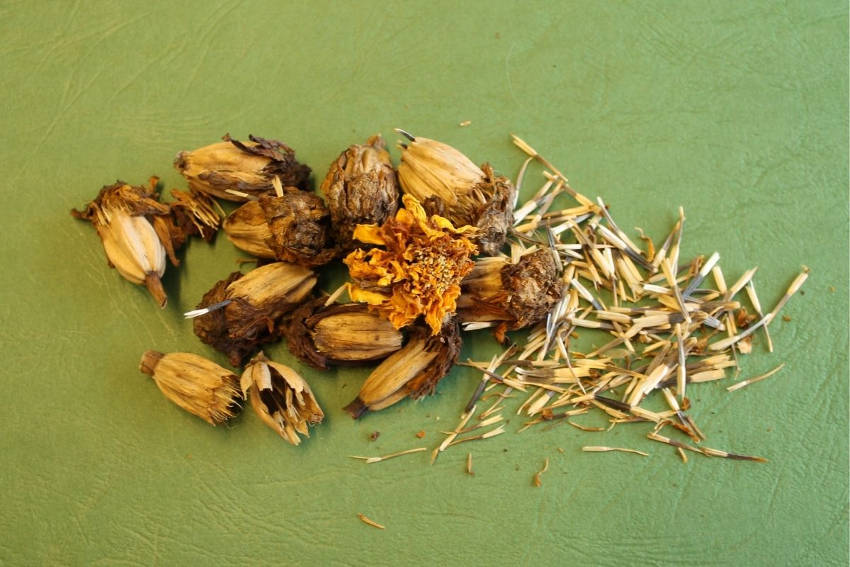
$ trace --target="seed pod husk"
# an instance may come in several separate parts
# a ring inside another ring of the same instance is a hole
[[[265,217],[271,236],[267,243],[274,252],[276,259],[306,266],[316,266],[325,264],[337,256],[338,252],[331,244],[330,231],[330,215],[321,198],[312,193],[292,187],[283,187],[279,195],[260,196],[259,203]]]
[[[172,265],[177,266],[181,263],[174,252],[180,249],[190,236],[196,236],[209,243],[213,241],[221,221],[219,214],[216,209],[217,204],[211,197],[196,191],[187,192],[175,189],[170,192],[175,201],[168,204],[170,210],[168,216],[157,216],[153,218],[153,225],[159,237],[165,248]]]
[[[396,213],[400,193],[397,178],[383,139],[379,134],[369,138],[364,145],[355,144],[346,149],[331,165],[321,187],[321,191],[325,197],[332,221],[331,226],[334,238],[338,246],[345,252],[352,250],[359,245],[352,239],[356,224],[382,224]]]
[[[432,335],[426,327],[418,326],[412,328],[405,346],[382,361],[368,377],[362,386],[356,399],[344,408],[355,420],[367,411],[378,411],[390,406],[407,397],[417,399],[433,393],[438,382],[446,375],[457,360],[461,347],[461,340],[459,327],[454,317],[447,317],[439,334]]]
[[[399,180],[403,191],[417,198],[428,213],[446,217],[456,226],[470,225],[478,228],[477,244],[482,255],[496,255],[504,243],[509,229],[513,223],[513,206],[516,195],[516,189],[507,177],[495,175],[488,163],[478,167],[464,154],[447,144],[421,137],[414,137],[402,131],[411,141],[402,145],[401,162],[398,169]]]
[[[512,263],[507,257],[487,257],[478,259],[474,268],[461,284],[461,295],[458,300],[458,317],[463,322],[503,322],[505,330],[514,330],[533,325],[542,320],[561,297],[562,285],[559,280],[557,269],[551,250],[542,249],[520,257],[518,263]]]
[[[456,299],[460,292],[460,281],[475,266],[470,257],[477,249],[468,237],[475,234],[475,229],[468,226],[455,229],[447,219],[434,215],[428,217],[419,202],[409,194],[403,197],[404,207],[382,225],[357,225],[354,236],[357,240],[384,248],[356,249],[344,259],[353,282],[348,288],[349,297],[356,302],[365,302],[399,328],[412,324],[421,314],[434,335],[440,332],[445,315],[454,313]]]
[[[174,165],[188,181],[190,188],[223,199],[242,202],[273,191],[272,180],[277,176],[284,185],[307,189],[311,169],[297,161],[293,149],[279,141],[250,136],[248,143],[232,139],[227,133],[220,142],[191,151],[178,152]]]
[[[158,178],[152,176],[149,189],[142,186],[131,186],[121,181],[102,188],[95,200],[87,204],[81,211],[74,209],[70,212],[75,218],[91,221],[100,237],[110,266],[116,269],[124,278],[133,283],[145,285],[160,307],[166,307],[167,297],[160,280],[164,272],[166,251],[150,219],[170,214],[168,205],[158,202],[155,190]]]
[[[268,360],[262,352],[254,357],[245,369],[241,379],[241,387],[244,394],[249,400],[254,410],[264,423],[274,430],[284,439],[294,445],[299,445],[301,441],[299,433],[309,438],[308,425],[315,425],[322,422],[324,415],[315,398],[307,382],[290,367]]]
[[[260,345],[277,340],[275,327],[280,318],[291,310],[308,296],[317,279],[315,273],[304,267],[283,262],[275,262],[255,269],[244,275],[236,271],[227,278],[216,283],[211,290],[204,295],[197,309],[212,308],[194,319],[194,332],[201,340],[227,355],[234,367],[255,352]]]
[[[228,239],[238,248],[260,258],[275,259],[275,253],[268,243],[273,238],[266,220],[263,210],[258,201],[248,201],[233,211],[224,221],[222,227]]]
[[[165,354],[152,350],[144,353],[140,362],[140,370],[152,376],[157,386],[166,397],[183,409],[203,419],[212,425],[223,423],[235,416],[241,409],[242,394],[239,387],[239,379],[230,371],[196,354],[179,352]]]
[[[321,297],[305,303],[292,313],[283,331],[289,350],[300,360],[316,368],[325,369],[330,365],[355,365],[382,359],[401,348],[403,339],[402,333],[394,328],[390,322],[369,310],[367,305],[358,303],[325,305],[326,299]]]

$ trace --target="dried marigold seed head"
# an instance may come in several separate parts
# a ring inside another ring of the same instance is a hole
[[[175,166],[187,180],[191,188],[223,199],[242,202],[273,191],[272,180],[276,175],[284,185],[307,189],[311,168],[297,162],[293,149],[279,141],[250,136],[248,143],[233,139],[226,134],[221,142],[190,151],[179,152],[175,160]]]
[[[478,259],[474,268],[461,284],[462,293],[458,301],[458,316],[462,322],[504,322],[506,330],[513,330],[533,325],[542,320],[562,295],[562,287],[552,252],[547,248],[521,256],[516,264],[505,257],[487,257]]]
[[[222,227],[228,239],[238,248],[259,258],[274,259],[275,253],[268,243],[273,238],[261,206],[258,201],[248,201],[232,212],[224,221]]]
[[[299,445],[301,441],[299,434],[309,437],[308,425],[315,425],[322,422],[324,415],[315,398],[307,382],[291,368],[270,360],[261,352],[250,361],[241,378],[241,387],[244,394],[249,400],[254,410],[264,423],[274,430],[284,439],[294,445]]]
[[[161,307],[166,307],[167,297],[160,280],[165,270],[166,250],[150,219],[170,214],[168,205],[158,202],[155,190],[158,178],[152,177],[149,188],[129,185],[120,181],[113,185],[103,187],[95,200],[87,204],[81,211],[75,209],[70,212],[76,218],[90,221],[95,227],[100,237],[110,266],[116,269],[126,280],[136,284],[144,284]]]
[[[279,194],[260,197],[259,202],[271,235],[267,243],[274,252],[276,259],[308,266],[324,265],[338,255],[338,251],[332,246],[330,234],[330,215],[321,198],[314,194],[291,187],[278,187]]]
[[[148,351],[143,354],[140,364],[141,371],[152,376],[161,392],[176,405],[214,425],[225,422],[236,415],[241,409],[242,395],[239,388],[239,379],[228,370],[198,355],[180,352],[164,354],[157,351]]]
[[[349,251],[357,247],[357,243],[352,239],[356,224],[381,224],[394,215],[398,207],[399,192],[398,181],[383,139],[379,134],[369,138],[365,145],[353,145],[341,153],[339,157],[332,163],[321,187],[321,191],[325,197],[332,221],[331,226],[334,238],[343,251]]]
[[[403,336],[389,321],[370,311],[366,305],[353,303],[325,306],[326,299],[322,297],[305,303],[292,312],[284,331],[288,348],[300,360],[317,368],[324,369],[331,365],[345,365],[360,364],[382,359],[401,348]]]
[[[350,253],[344,260],[354,284],[349,284],[348,294],[354,302],[366,302],[399,329],[412,323],[421,315],[434,334],[440,332],[445,315],[454,313],[456,299],[460,293],[460,281],[475,266],[470,257],[477,249],[467,236],[475,234],[475,229],[467,226],[456,229],[447,219],[434,215],[428,217],[422,207],[414,197],[406,194],[403,198],[404,207],[382,225],[358,225],[353,236],[358,240],[384,248],[358,249]]]
[[[478,167],[461,152],[450,146],[430,139],[413,136],[401,130],[398,131],[410,139],[410,143],[404,144],[398,174],[403,191],[414,196],[421,202],[428,213],[445,216],[456,226],[470,225],[479,229],[475,240],[482,254],[493,255],[498,253],[505,241],[509,229],[513,223],[513,207],[516,196],[516,189],[507,177],[496,176],[488,164]]]
[[[377,411],[390,406],[407,397],[417,399],[433,393],[438,382],[447,375],[452,366],[457,360],[461,346],[460,330],[454,317],[447,317],[439,333],[433,336],[426,328],[419,326],[413,328],[404,347],[389,356],[369,375],[361,388],[357,398],[344,408],[348,412],[357,420],[365,411]]]
[[[254,353],[260,345],[277,340],[275,327],[282,316],[290,311],[308,296],[316,282],[315,272],[301,266],[281,262],[277,262],[254,269],[243,276],[240,272],[234,272],[227,278],[218,282],[204,296],[198,307],[199,311],[194,321],[194,332],[201,340],[227,355],[232,364],[238,365],[248,356]]]

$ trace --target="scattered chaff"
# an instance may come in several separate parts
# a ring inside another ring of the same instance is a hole
[[[357,517],[364,523],[375,528],[383,530],[387,528],[385,526],[372,520],[363,514],[358,512]]]
[[[472,464],[473,464],[472,458],[472,454],[470,451],[467,455],[466,464],[466,473],[471,476],[475,476],[474,475]]]
[[[547,471],[549,467],[549,458],[547,457],[544,461],[544,465],[542,469],[535,473],[533,477],[533,485],[536,487],[541,487],[542,485],[541,475]]]
[[[767,378],[775,374],[781,370],[785,365],[783,362],[782,364],[767,372],[758,376],[748,379],[744,380],[726,388],[730,392],[743,388],[753,383],[758,382]]]
[[[401,456],[414,453],[426,451],[426,447],[419,447],[382,456],[377,457],[351,456],[350,458],[361,460],[368,464],[376,463],[380,462]]]
[[[599,446],[583,446],[581,451],[590,452],[622,452],[631,453],[643,456],[649,456],[649,454],[645,452],[634,449],[626,448],[615,447]]]

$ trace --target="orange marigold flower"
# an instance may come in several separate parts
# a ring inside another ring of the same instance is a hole
[[[470,226],[455,228],[449,220],[437,215],[427,216],[422,206],[414,197],[406,194],[403,198],[404,207],[382,225],[358,225],[354,232],[354,238],[364,243],[377,245],[383,248],[358,249],[350,253],[344,261],[354,282],[347,287],[352,301],[368,303],[397,328],[411,324],[421,314],[434,335],[440,331],[445,314],[455,312],[461,279],[472,270],[474,263],[469,257],[478,251],[467,236],[474,236],[476,229]]]

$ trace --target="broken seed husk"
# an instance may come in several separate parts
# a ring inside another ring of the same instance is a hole
[[[325,306],[326,299],[321,297],[305,303],[292,313],[284,330],[289,350],[302,361],[317,368],[324,369],[331,365],[342,365],[361,364],[382,359],[401,348],[403,336],[389,321],[370,311],[366,304],[336,304]]]
[[[230,371],[196,354],[178,352],[165,354],[157,351],[146,351],[140,360],[140,371],[152,376],[157,386],[166,397],[183,409],[203,419],[212,425],[223,423],[236,415],[241,409],[242,395],[239,388],[239,379]]]
[[[437,384],[448,372],[456,361],[461,347],[460,329],[456,320],[447,317],[440,333],[432,336],[427,329],[421,326],[413,327],[405,346],[388,357],[376,367],[363,384],[356,399],[344,408],[357,420],[365,411],[379,411],[407,397],[418,399],[433,392]]]
[[[300,435],[309,437],[308,427],[322,422],[324,414],[316,401],[309,384],[290,367],[271,361],[261,352],[252,359],[243,372],[240,383],[243,394],[249,399],[253,409],[265,424],[275,431],[284,439],[293,445],[299,445],[301,441]]]
[[[220,142],[191,151],[181,151],[176,157],[174,165],[187,180],[192,189],[223,199],[234,201],[245,201],[273,191],[272,179],[277,175],[284,186],[293,186],[306,191],[311,169],[296,160],[294,150],[280,141],[251,136],[247,142],[232,139],[227,133]]]
[[[175,252],[182,247],[190,236],[196,236],[210,243],[214,239],[220,224],[221,219],[216,209],[217,203],[210,197],[202,193],[191,191],[187,192],[174,189],[170,193],[176,200],[168,204],[170,210],[168,216],[153,216],[153,225],[167,252],[170,261],[175,267],[180,264]]]
[[[331,216],[331,230],[338,246],[346,253],[359,246],[353,239],[353,234],[357,224],[382,224],[397,212],[400,193],[397,178],[383,139],[380,135],[369,137],[365,145],[354,144],[347,149],[332,163],[321,187]]]

